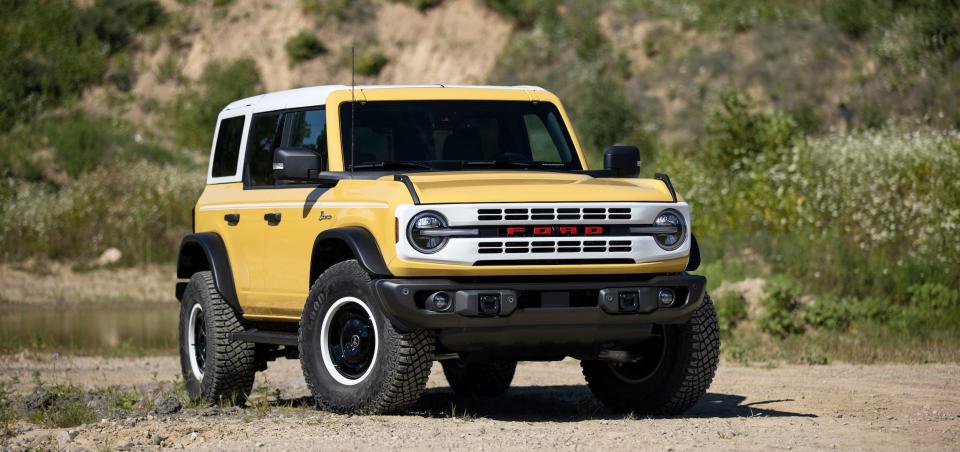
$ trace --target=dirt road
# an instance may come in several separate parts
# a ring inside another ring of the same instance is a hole
[[[787,366],[769,369],[722,364],[714,383],[704,400],[683,418],[638,418],[613,415],[597,404],[583,384],[578,363],[570,360],[556,363],[527,363],[520,366],[512,389],[504,397],[484,400],[457,399],[448,388],[437,365],[422,400],[409,414],[400,416],[343,416],[315,411],[309,406],[297,361],[280,361],[258,376],[259,393],[280,394],[279,401],[245,409],[187,409],[169,416],[143,414],[102,421],[70,430],[77,435],[68,441],[62,431],[19,423],[17,436],[1,441],[7,448],[36,447],[62,447],[78,449],[117,448],[140,449],[162,447],[219,450],[265,448],[273,450],[360,449],[456,449],[489,450],[542,448],[547,449],[632,449],[681,450],[704,448],[749,450],[856,449],[912,450],[957,449],[960,431],[960,365],[871,365]],[[93,388],[113,385],[136,386],[144,390],[174,379],[179,367],[174,357],[127,359],[87,358],[47,359],[0,357],[0,381],[18,379],[14,391],[28,393],[32,374],[37,371],[45,382],[70,382]]]

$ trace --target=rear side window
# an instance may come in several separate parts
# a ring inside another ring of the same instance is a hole
[[[231,118],[221,119],[213,156],[212,177],[227,177],[236,175],[240,146],[245,120],[244,115]]]

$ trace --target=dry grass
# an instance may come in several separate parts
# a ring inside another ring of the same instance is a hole
[[[54,303],[148,303],[163,300],[170,301],[175,280],[175,271],[172,266],[155,265],[127,268],[103,268],[80,272],[75,271],[72,266],[64,264],[53,264],[29,267],[22,265],[2,264],[0,268],[0,304],[11,304],[16,305]]]

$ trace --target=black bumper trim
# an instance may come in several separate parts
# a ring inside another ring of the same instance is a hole
[[[384,312],[397,327],[408,330],[423,329],[449,329],[505,327],[503,333],[508,334],[511,327],[624,327],[634,325],[667,324],[685,323],[701,303],[706,289],[706,280],[703,276],[682,274],[657,276],[635,281],[604,281],[600,276],[597,281],[581,282],[494,282],[474,283],[462,282],[446,279],[383,279],[374,281],[374,287],[380,298]],[[416,297],[418,292],[433,291],[483,290],[499,290],[556,292],[618,288],[641,288],[646,287],[683,287],[687,289],[686,299],[672,307],[659,307],[648,313],[609,314],[599,306],[579,307],[554,307],[518,308],[509,315],[475,317],[462,315],[454,312],[433,312],[418,306]]]

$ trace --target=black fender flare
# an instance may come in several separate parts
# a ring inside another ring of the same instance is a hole
[[[216,232],[203,232],[186,235],[182,240],[178,256],[177,267],[177,279],[190,279],[194,273],[207,270],[211,271],[215,285],[223,299],[239,314],[244,313],[239,303],[229,257],[222,238]],[[182,292],[187,283],[178,283],[177,292],[178,299],[182,299]]]
[[[347,245],[360,265],[372,275],[387,277],[393,276],[385,262],[374,235],[363,227],[351,226],[325,230],[318,235],[313,246],[313,251],[317,250],[321,242],[332,239],[341,241]],[[311,266],[316,265],[315,259],[311,259]],[[311,274],[315,269],[311,268]]]
[[[696,237],[691,232],[691,246],[690,250],[688,263],[687,267],[685,271],[693,271],[699,268],[701,261],[701,256],[699,246]]]

